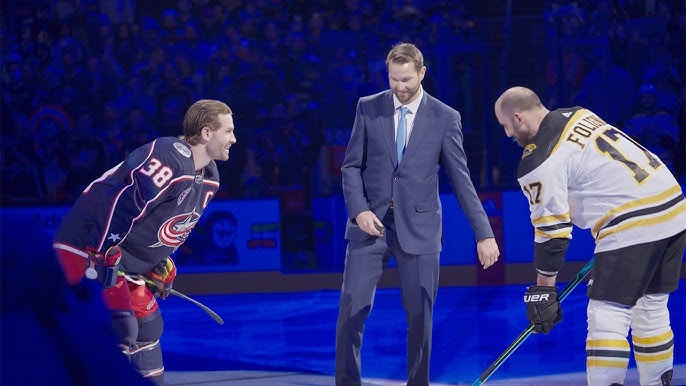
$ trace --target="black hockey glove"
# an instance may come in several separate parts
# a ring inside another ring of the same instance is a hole
[[[524,301],[527,306],[527,317],[534,326],[534,331],[538,333],[542,332],[546,334],[562,319],[562,315],[557,294],[557,288],[553,286],[529,286],[524,296]]]

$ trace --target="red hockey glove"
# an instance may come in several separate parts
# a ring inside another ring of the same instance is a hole
[[[177,271],[174,262],[171,257],[168,257],[163,260],[149,272],[146,276],[154,282],[147,285],[155,295],[165,299],[171,291],[174,279],[175,280]]]
[[[100,281],[104,288],[110,288],[115,284],[118,276],[118,270],[122,255],[121,249],[116,245],[111,247],[103,254],[97,252],[91,249],[87,250],[89,255],[88,264],[84,275],[89,279],[94,279]]]

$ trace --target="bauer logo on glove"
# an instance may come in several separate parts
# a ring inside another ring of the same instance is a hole
[[[527,317],[534,327],[534,332],[547,334],[555,325],[561,321],[562,317],[561,309],[559,304],[558,297],[557,288],[553,286],[530,286],[524,296],[524,301],[527,306]]]

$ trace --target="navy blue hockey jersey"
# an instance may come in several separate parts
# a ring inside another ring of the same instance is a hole
[[[145,273],[173,252],[185,241],[206,207],[219,188],[219,175],[214,160],[200,171],[196,172],[190,147],[180,139],[172,137],[163,137],[136,149],[122,162],[91,183],[82,193],[72,208],[63,219],[55,238],[56,247],[73,248],[83,251],[89,248],[103,253],[112,245],[119,245],[123,253],[120,269],[131,274]]]

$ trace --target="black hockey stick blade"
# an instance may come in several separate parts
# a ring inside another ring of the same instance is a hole
[[[170,292],[171,294],[182,298],[198,306],[217,322],[218,324],[223,325],[224,323],[223,319],[215,312],[211,309],[205,305],[198,301],[172,288]]]
[[[479,386],[486,382],[491,376],[513,353],[533,332],[534,328],[534,324],[530,324],[505,350],[472,384],[472,386]],[[594,263],[594,258],[591,258],[572,279],[558,295],[559,302],[562,302],[569,294],[585,277],[593,267]]]

